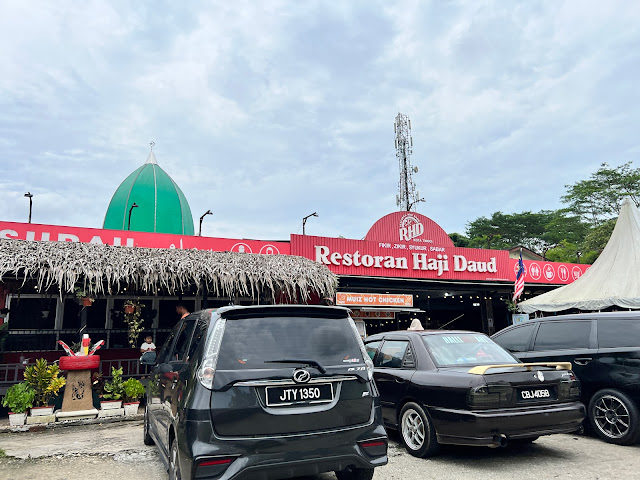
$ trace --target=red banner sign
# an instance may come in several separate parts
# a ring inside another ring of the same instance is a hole
[[[360,293],[338,292],[336,295],[336,305],[355,306],[396,307],[413,307],[413,295],[407,294],[380,294]]]
[[[569,284],[576,280],[586,272],[592,266],[587,264],[577,264],[523,260],[525,268],[525,283],[531,283],[554,284]],[[510,268],[511,280],[515,281],[518,269],[518,259],[510,259]]]
[[[254,240],[234,239],[138,232],[49,225],[9,222],[0,222],[0,238],[28,240],[35,241],[64,241],[134,247],[179,249],[191,249],[215,251],[226,251],[242,253],[277,254],[290,254],[290,242],[277,242]]]

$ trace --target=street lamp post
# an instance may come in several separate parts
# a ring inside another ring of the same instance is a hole
[[[128,219],[128,228],[126,229],[130,230],[130,226],[132,211],[133,209],[138,207],[138,205],[134,202],[130,208],[129,210]]]
[[[303,218],[302,227],[303,225],[303,235],[305,235],[305,228],[306,222],[308,218],[313,216],[318,217],[318,214],[315,212],[311,214],[304,217]]]
[[[31,223],[32,213],[32,200],[33,194],[32,194],[29,192],[28,192],[23,195],[28,198],[29,198],[29,210],[28,223]]]
[[[212,211],[208,210],[200,217],[199,222],[199,231],[198,236],[201,236],[201,229],[203,220],[206,215],[212,215]]]

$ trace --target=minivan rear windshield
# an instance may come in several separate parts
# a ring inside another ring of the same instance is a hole
[[[275,360],[296,359],[306,359],[315,361],[324,367],[340,365],[351,365],[364,363],[356,334],[350,324],[352,320],[345,317],[340,319],[297,317],[267,317],[263,318],[250,318],[227,321],[218,359],[218,369],[233,370],[264,368],[277,368],[292,367],[291,363],[270,363]]]
[[[501,347],[486,336],[482,334],[471,334],[451,333],[453,334],[431,335],[426,335],[422,336],[424,342],[436,363],[440,366],[469,366],[496,364],[508,364],[519,363],[519,361]]]

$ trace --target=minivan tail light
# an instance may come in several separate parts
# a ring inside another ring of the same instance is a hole
[[[229,464],[234,460],[231,458],[225,458],[221,459],[217,459],[200,461],[198,464],[199,467],[218,465],[222,465]]]
[[[226,319],[219,318],[214,325],[213,330],[207,341],[204,351],[202,361],[197,373],[198,380],[205,388],[212,389],[218,357],[221,345],[221,341],[223,336],[226,323]]]
[[[362,356],[366,367],[367,375],[369,381],[373,380],[374,369],[374,365],[367,352],[364,343],[355,323],[351,317],[349,317],[349,322],[351,326],[361,351]]]
[[[373,439],[375,440],[370,440],[359,442],[359,446],[371,457],[376,457],[383,456],[387,454],[387,442],[382,439]]]

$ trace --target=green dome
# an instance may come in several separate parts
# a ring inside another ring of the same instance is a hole
[[[166,172],[158,165],[152,151],[145,164],[134,171],[124,180],[114,193],[106,213],[103,228],[110,229],[188,235],[194,235],[194,226],[190,207],[182,191]],[[134,203],[139,206],[131,211],[130,229],[128,228],[129,210]]]

